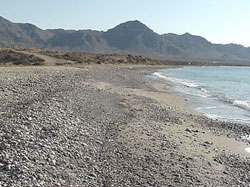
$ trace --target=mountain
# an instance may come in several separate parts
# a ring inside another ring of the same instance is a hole
[[[70,31],[60,30],[54,31],[50,31],[54,33],[54,36],[50,38],[46,41],[46,45],[44,47],[51,49],[59,50],[80,51],[98,53],[107,53],[112,52],[107,44],[107,43],[102,37],[102,32],[89,30]]]
[[[146,26],[138,21],[131,21],[121,24],[114,28],[107,31],[107,32],[103,33],[103,38],[106,40],[110,47],[114,49],[124,50],[134,52],[132,51],[139,53],[144,53],[146,49],[147,50],[152,51],[157,51],[158,44],[161,40],[160,36],[159,35],[155,33]]]
[[[95,53],[108,53],[131,54],[140,55],[162,59],[189,59],[219,61],[241,61],[250,62],[250,48],[247,48],[240,45],[232,44],[223,45],[221,44],[214,44],[199,36],[195,36],[188,33],[181,35],[171,33],[167,34],[159,35],[142,23],[138,21],[130,21],[121,24],[105,32],[90,30],[75,30],[53,29],[43,30],[31,24],[25,23],[13,23],[2,17],[0,17],[0,46],[19,46],[37,48],[45,48],[57,50],[81,51]]]
[[[0,17],[0,46],[13,46],[13,45],[29,47],[43,47],[45,43],[45,41],[52,37],[53,37],[53,33],[46,31],[43,30],[31,24],[25,23],[27,24],[19,24],[13,23],[7,20],[2,17]]]

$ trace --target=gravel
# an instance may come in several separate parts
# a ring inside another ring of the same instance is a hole
[[[219,155],[215,158],[215,162],[225,165],[226,169],[218,178],[212,170],[213,166],[204,158],[196,158],[183,154],[179,146],[162,132],[163,125],[181,125],[180,117],[182,113],[175,113],[158,105],[151,99],[134,95],[122,95],[95,87],[92,83],[100,81],[105,81],[111,84],[123,86],[130,88],[141,88],[150,89],[149,85],[142,76],[145,68],[137,68],[113,66],[103,66],[75,68],[59,67],[46,67],[0,68],[0,152],[0,186],[145,186],[226,186],[231,185],[248,186],[250,182],[250,161],[232,154],[227,155],[227,153]],[[205,127],[209,125],[208,119],[191,116],[195,120],[204,122]],[[140,141],[135,135],[142,134]],[[216,125],[211,125],[216,133]],[[229,132],[227,128],[224,132]]]

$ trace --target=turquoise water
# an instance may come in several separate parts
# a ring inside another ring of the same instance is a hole
[[[194,101],[189,107],[193,109],[203,113],[208,117],[219,120],[235,122],[239,123],[250,124],[250,67],[186,67],[182,68],[172,69],[167,69],[156,72],[152,75],[155,78],[163,80],[170,82],[175,85],[176,91]]]

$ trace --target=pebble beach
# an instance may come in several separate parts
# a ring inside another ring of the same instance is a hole
[[[250,126],[218,121],[210,119],[195,111],[190,110],[186,106],[190,101],[174,94],[172,86],[162,82],[149,79],[146,75],[165,67],[157,66],[127,65],[91,65],[79,67],[53,66],[49,67],[0,67],[0,186],[103,186],[107,187],[116,186],[250,186],[250,154],[244,150],[250,146],[248,141],[241,138],[250,132]]]

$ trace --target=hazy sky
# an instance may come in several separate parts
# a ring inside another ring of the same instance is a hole
[[[25,22],[32,23],[43,29],[53,28],[76,29],[85,29],[106,30],[115,26],[120,23],[131,20],[138,20],[142,22],[159,34],[170,33],[182,34],[186,32],[196,35],[202,36],[214,43],[232,43],[241,44],[245,46],[250,46],[250,0],[160,0],[70,0],[1,0],[0,11],[0,15],[14,22]]]

